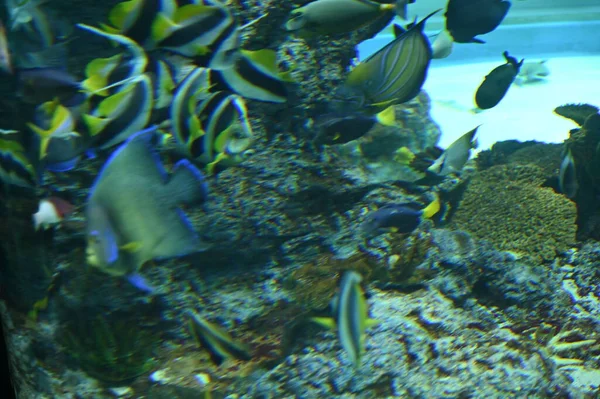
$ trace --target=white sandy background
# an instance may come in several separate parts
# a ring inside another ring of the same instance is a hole
[[[521,86],[512,85],[505,97],[495,108],[477,113],[473,113],[475,92],[485,76],[495,67],[503,63],[503,59],[499,58],[497,62],[491,62],[444,66],[436,66],[433,60],[424,88],[432,99],[431,117],[440,125],[442,136],[438,145],[444,149],[461,135],[481,124],[478,133],[479,150],[488,149],[497,141],[515,139],[523,141],[530,140],[558,143],[567,138],[569,130],[576,126],[572,121],[553,114],[554,108],[567,103],[589,103],[600,107],[600,56],[563,57],[561,58],[547,58],[547,65],[551,73],[545,82],[528,84]],[[525,61],[535,61],[540,59],[529,59]]]

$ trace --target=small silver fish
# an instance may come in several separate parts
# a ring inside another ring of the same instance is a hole
[[[516,85],[520,85],[537,82],[544,80],[550,75],[550,71],[546,63],[546,59],[541,61],[533,62],[525,62],[521,67],[515,81]]]
[[[448,57],[452,53],[453,45],[453,41],[452,37],[448,31],[444,29],[436,36],[432,43],[432,59],[442,59]]]

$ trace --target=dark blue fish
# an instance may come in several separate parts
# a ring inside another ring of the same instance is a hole
[[[445,15],[446,19],[446,28],[453,38],[455,42],[462,43],[483,43],[485,42],[475,37],[478,35],[482,35],[490,32],[497,28],[505,17],[508,12],[511,5],[510,1],[498,0],[449,0]]]
[[[367,235],[371,235],[378,232],[382,233],[385,229],[389,229],[404,234],[413,232],[419,225],[423,218],[429,218],[434,215],[439,211],[440,207],[439,199],[437,198],[426,207],[422,209],[417,204],[390,204],[368,214],[365,220],[361,225],[361,231]]]
[[[154,149],[153,143],[156,127],[134,134],[112,154],[103,167],[92,188],[86,204],[87,232],[88,238],[87,257],[90,264],[109,274],[117,276],[127,276],[136,272],[146,261],[179,257],[205,250],[208,246],[202,242],[179,206],[184,204],[191,205],[205,201],[207,194],[207,186],[200,171],[186,160],[179,161],[174,167],[171,174],[167,173]]]
[[[519,62],[506,51],[502,54],[506,60],[506,63],[494,68],[485,78],[479,87],[476,93],[475,98],[476,105],[481,109],[490,109],[497,105],[504,97],[517,76],[524,61],[524,58]]]

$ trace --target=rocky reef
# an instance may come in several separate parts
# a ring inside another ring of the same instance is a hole
[[[243,32],[244,49],[270,48],[276,50],[281,69],[289,69],[296,82],[285,105],[248,101],[249,114],[255,136],[251,158],[208,179],[209,199],[200,210],[186,209],[193,225],[211,249],[184,259],[149,262],[139,270],[157,290],[147,295],[123,280],[95,270],[86,264],[86,239],[83,209],[89,189],[107,154],[83,161],[75,172],[47,174],[45,184],[76,205],[75,213],[58,230],[34,231],[30,218],[42,192],[3,190],[0,223],[2,281],[0,306],[17,390],[21,398],[343,398],[426,397],[430,398],[591,397],[600,385],[597,270],[600,248],[594,241],[579,248],[576,238],[579,205],[555,191],[561,148],[540,143],[497,145],[495,151],[483,153],[461,173],[443,178],[435,184],[419,185],[424,175],[396,156],[403,146],[418,154],[436,146],[440,131],[429,115],[429,99],[426,93],[395,108],[397,127],[376,127],[363,138],[336,148],[314,146],[314,119],[326,108],[332,91],[342,81],[356,54],[355,45],[372,36],[390,21],[387,17],[351,34],[327,38],[299,39],[280,29],[291,9],[306,2],[230,1],[241,24],[266,15]],[[353,369],[335,335],[308,321],[312,315],[327,312],[343,271],[356,270],[364,279],[370,313],[380,324],[367,330],[366,349],[360,368]],[[359,227],[367,213],[390,203],[429,203],[439,196],[443,210],[408,235],[390,231],[372,238],[363,237]],[[186,311],[194,310],[250,348],[251,360],[232,360],[216,365],[186,327]],[[74,39],[70,68],[79,73],[88,60],[112,49],[99,39],[88,44]],[[51,6],[72,22],[98,23],[114,4],[93,3],[82,15],[59,1]],[[159,155],[170,167],[180,158],[166,146]]]

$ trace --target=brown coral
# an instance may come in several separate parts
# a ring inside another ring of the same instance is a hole
[[[555,258],[556,254],[565,251],[575,242],[576,226],[576,208],[573,202],[549,188],[541,186],[545,179],[543,170],[533,165],[498,165],[475,175],[467,188],[457,211],[452,220],[454,227],[471,232],[475,237],[492,242],[498,249],[517,252],[534,261],[549,261]]]

